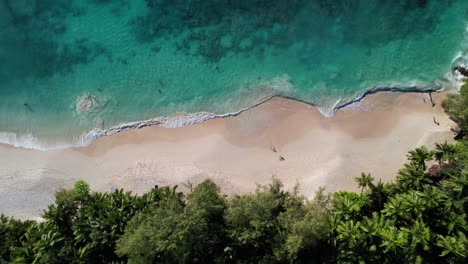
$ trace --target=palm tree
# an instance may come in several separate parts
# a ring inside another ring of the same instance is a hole
[[[389,200],[385,205],[383,210],[381,211],[383,215],[390,219],[394,221],[400,218],[406,220],[411,218],[407,209],[407,207],[403,202],[401,195],[397,195],[389,199]]]
[[[412,190],[418,190],[422,189],[422,186],[424,182],[424,180],[426,176],[423,171],[421,167],[414,164],[404,164],[404,168],[399,170],[397,177],[397,184],[399,188],[401,191]]]
[[[462,232],[458,232],[458,236],[443,236],[438,234],[437,236],[438,240],[436,245],[441,248],[442,252],[440,256],[445,257],[443,256],[449,255],[447,256],[457,257],[461,259],[465,258],[467,255],[465,246],[468,241],[467,241],[466,237]]]
[[[371,217],[364,216],[364,218],[361,225],[361,229],[367,236],[372,237],[370,238],[375,237],[379,235],[380,230],[389,226],[390,225],[390,221],[381,214],[378,213],[374,211]]]
[[[390,252],[394,254],[402,251],[402,249],[406,248],[408,242],[407,238],[406,233],[401,232],[394,226],[389,226],[386,228],[384,228],[380,230],[380,236],[382,240],[382,244],[379,246],[383,248],[385,253],[386,253]]]
[[[425,162],[431,160],[432,156],[432,153],[428,151],[428,149],[424,146],[423,146],[410,151],[409,150],[409,154],[407,156],[411,163],[415,164],[421,168],[424,172],[426,170],[426,166]]]
[[[451,163],[454,159],[459,151],[459,150],[456,145],[448,144],[445,140],[445,142],[441,144],[439,143],[434,144],[436,145],[435,150],[432,151],[434,158],[438,161],[439,165],[439,168],[445,162]]]
[[[356,245],[361,241],[362,235],[360,228],[360,223],[359,221],[355,222],[353,220],[349,220],[341,223],[338,225],[336,230],[338,234],[337,236],[337,240],[342,241],[346,243],[348,243],[352,246]]]
[[[371,177],[370,173],[366,174],[362,172],[360,177],[356,177],[355,180],[358,184],[358,185],[361,189],[361,193],[362,193],[364,189],[373,185],[373,181],[374,179],[375,178]]]
[[[409,244],[409,248],[411,249],[413,255],[420,253],[422,253],[421,250],[426,251],[430,251],[430,238],[431,240],[430,229],[422,221],[416,220],[412,227],[401,227],[401,231],[407,234]]]
[[[335,201],[337,210],[337,213],[342,217],[347,220],[350,219],[354,219],[358,215],[360,210],[363,205],[359,200],[351,198],[353,196],[343,196],[341,197],[336,197]],[[351,193],[353,194],[358,197],[359,197],[356,193]]]
[[[384,205],[388,198],[389,194],[388,185],[384,184],[380,179],[379,181],[376,185],[371,185],[371,191],[369,194],[369,198],[371,202],[372,206],[372,210],[379,211],[383,208]]]
[[[426,209],[426,205],[425,203],[422,199],[420,195],[420,192],[412,190],[410,190],[410,191],[399,196],[397,197],[402,200],[401,201],[403,210],[400,215],[405,216],[409,220],[416,218],[418,219],[422,218],[425,213]]]

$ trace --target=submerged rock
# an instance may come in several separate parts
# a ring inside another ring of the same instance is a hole
[[[461,66],[457,66],[453,68],[455,69],[454,70],[459,72],[462,75],[466,77],[468,77],[468,68]]]
[[[95,96],[90,94],[86,94],[78,98],[78,100],[75,105],[75,111],[80,114],[85,114],[89,113],[94,112],[102,106],[101,101]]]

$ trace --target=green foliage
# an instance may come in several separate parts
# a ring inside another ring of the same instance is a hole
[[[90,193],[88,183],[79,180],[72,190],[62,190],[56,193],[55,204],[49,206],[43,216],[46,222],[31,225],[21,236],[19,248],[10,250],[14,256],[13,262],[24,263],[109,263],[124,260],[115,254],[115,243],[123,233],[127,222],[135,215],[145,208],[156,205],[172,194],[169,188],[154,189],[142,196],[135,196],[130,193],[118,190],[112,193]]]
[[[282,190],[281,182],[274,180],[270,185],[261,187],[253,194],[237,196],[229,200],[219,194],[219,188],[212,182],[208,180],[200,184],[184,200],[174,199],[137,215],[128,223],[124,234],[117,243],[117,255],[128,257],[129,263],[275,263],[297,263],[302,259],[318,259],[325,254],[329,222],[330,196],[324,194],[320,190],[312,201],[308,201],[295,191],[291,193]]]
[[[450,164],[450,163],[454,162],[457,158],[461,157],[460,154],[464,153],[464,148],[463,144],[460,143],[456,144],[449,144],[446,142],[442,143],[436,143],[436,147],[435,148],[432,152],[435,158],[439,163],[443,163],[445,162]]]
[[[330,198],[321,191],[316,194],[314,200],[308,201],[296,192],[283,192],[281,183],[275,179],[270,185],[261,187],[253,194],[238,196],[232,199],[226,214],[226,218],[230,240],[232,241],[228,248],[229,258],[242,263],[281,263],[298,261],[302,257],[311,261],[318,261],[324,256],[324,252],[328,249],[325,242],[328,233]]]
[[[123,236],[118,242],[116,252],[121,256],[127,256],[129,263],[209,263],[222,260],[224,254],[225,228],[223,216],[226,208],[225,198],[219,194],[219,188],[211,181],[207,180],[197,186],[192,193],[188,196],[186,201],[182,201],[181,197],[173,197],[162,204],[134,217],[129,223]]]
[[[432,153],[428,151],[428,149],[424,146],[423,146],[410,151],[409,152],[407,156],[410,162],[418,167],[423,171],[427,170],[426,169],[426,162],[432,159]]]
[[[89,184],[86,182],[82,180],[77,180],[74,185],[73,192],[74,195],[77,199],[82,200],[88,197],[90,189]]]
[[[284,205],[287,198],[287,194],[281,190],[281,185],[276,179],[271,185],[262,187],[254,194],[235,197],[231,202],[226,216],[226,220],[230,230],[229,235],[233,242],[230,248],[230,258],[242,260],[245,262],[271,262],[275,259],[273,251],[280,246],[284,239],[277,230],[281,228],[278,222],[278,216],[285,211]]]
[[[116,253],[120,256],[128,256],[128,263],[156,263],[154,262],[169,263],[169,259],[178,257],[178,243],[185,241],[181,240],[186,237],[188,230],[179,229],[182,223],[187,223],[187,219],[182,217],[183,207],[179,201],[170,199],[164,204],[146,211],[144,214],[137,215],[129,222],[124,235],[118,240]],[[174,258],[174,263],[178,262]]]
[[[292,199],[293,203],[286,206],[286,210],[279,218],[280,223],[286,231],[287,236],[283,245],[276,255],[283,262],[296,262],[302,259],[309,259],[309,262],[315,261],[320,262],[326,257],[326,253],[331,250],[326,244],[326,239],[329,231],[331,202],[331,195],[324,195],[323,188],[316,193],[313,201],[307,201],[302,197],[296,196],[297,199]]]
[[[28,229],[31,225],[35,225],[33,221],[24,221],[17,220],[13,218],[8,218],[3,215],[0,215],[0,263],[7,263],[11,262],[13,258],[12,256],[11,249],[21,247],[20,239],[23,235]]]
[[[466,148],[460,143],[452,145],[446,143],[438,144],[432,153],[423,147],[410,152],[408,156],[410,163],[400,170],[395,183],[385,185],[381,183],[371,186],[370,191],[360,195],[345,192],[335,193],[335,197],[330,239],[337,249],[336,262],[343,262],[428,263],[454,263],[466,261],[467,244],[466,234],[468,227],[466,219],[467,201],[467,185]],[[425,163],[430,161],[432,156],[436,162],[442,179],[434,180],[434,176],[425,171]],[[358,180],[361,187],[366,175],[363,174]]]
[[[356,177],[355,180],[358,184],[358,187],[362,188],[361,189],[361,194],[365,188],[373,186],[373,176],[372,178],[370,174],[361,173],[361,175],[360,177]]]
[[[397,187],[398,191],[403,192],[409,189],[417,190],[421,190],[426,183],[430,180],[420,166],[411,163],[409,164],[404,164],[404,168],[400,169],[397,175]]]
[[[115,242],[123,232],[127,221],[143,208],[139,206],[138,198],[121,190],[117,190],[112,193],[94,193],[89,197],[87,202],[82,204],[77,214],[75,215],[72,228],[73,232],[74,244],[78,251],[78,255],[81,260],[86,260],[87,263],[98,260],[107,263],[117,259],[114,253]]]
[[[455,261],[456,257],[465,257],[466,255],[466,247],[468,243],[465,233],[459,232],[454,236],[446,236],[438,235],[437,244],[437,246],[441,248],[443,252],[439,255],[442,257],[449,255],[450,255]]]
[[[459,138],[466,138],[468,135],[468,81],[464,81],[466,82],[461,86],[459,94],[449,94],[447,99],[443,101],[443,106],[445,110],[451,119],[458,124],[459,128]]]

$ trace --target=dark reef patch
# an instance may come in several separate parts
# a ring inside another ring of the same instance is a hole
[[[66,18],[84,15],[84,10],[75,5],[73,1],[63,0],[43,0],[39,1],[3,0],[2,9],[12,17],[10,23],[0,33],[1,37],[10,41],[0,43],[0,48],[8,52],[8,56],[4,56],[5,63],[0,64],[0,71],[3,82],[9,79],[20,79],[29,76],[40,78],[46,78],[58,74],[65,74],[71,72],[76,65],[90,62],[100,55],[111,57],[110,53],[103,45],[78,36],[71,42],[63,43],[59,40],[67,31]]]
[[[139,16],[130,21],[135,38],[142,43],[148,43],[160,38],[177,38],[177,49],[186,54],[200,56],[209,62],[216,63],[229,53],[254,55],[261,58],[266,47],[279,50],[298,43],[320,42],[336,39],[336,35],[342,35],[342,43],[349,43],[355,45],[369,45],[374,46],[421,32],[425,32],[436,23],[431,15],[424,12],[429,0],[409,0],[399,1],[385,0],[375,1],[375,13],[366,8],[367,13],[361,13],[360,5],[368,1],[342,0],[317,0],[313,1],[301,0],[281,0],[277,1],[259,0],[219,0],[215,1],[199,0],[146,0],[147,14]],[[313,19],[315,14],[329,18],[317,20]],[[364,27],[370,28],[368,32],[358,31]],[[336,31],[330,30],[330,25],[336,25]],[[228,38],[228,43],[222,41]],[[382,8],[383,4],[389,8]],[[381,15],[382,10],[387,13]],[[408,27],[408,23],[415,26]]]
[[[112,5],[111,12],[113,14],[117,16],[121,15],[126,10],[130,7],[130,0],[87,0],[91,3],[99,7],[101,7],[104,5]]]
[[[178,50],[187,54],[201,56],[211,62],[216,62],[229,52],[239,53],[244,52],[259,52],[258,46],[276,44],[273,40],[276,36],[285,34],[287,30],[287,25],[291,23],[300,10],[300,0],[286,1],[271,1],[259,0],[247,1],[243,0],[237,1],[224,0],[216,1],[209,1],[195,0],[189,1],[177,0],[173,1],[167,0],[154,1],[146,0],[148,14],[137,17],[130,22],[136,39],[141,42],[151,42],[156,39],[168,36],[172,38],[178,37],[179,41],[176,43]],[[272,32],[266,37],[257,32],[263,30],[268,31],[277,24],[277,32]],[[223,37],[230,38],[227,44],[222,42]],[[252,43],[247,45],[241,45],[246,42]]]

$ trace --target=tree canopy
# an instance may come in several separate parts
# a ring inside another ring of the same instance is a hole
[[[447,99],[443,102],[443,106],[445,110],[451,119],[458,124],[459,128],[459,138],[462,139],[462,138],[466,139],[468,135],[468,81],[465,81],[463,85],[462,85],[460,89],[460,93],[453,94],[449,94]]]

